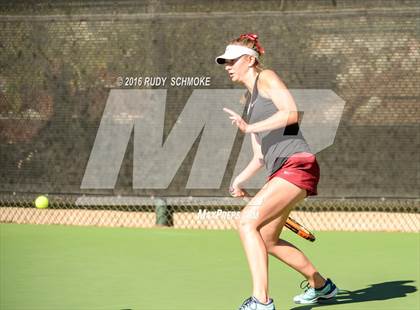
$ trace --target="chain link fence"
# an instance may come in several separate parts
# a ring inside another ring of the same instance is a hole
[[[419,232],[420,212],[420,185],[419,161],[420,137],[419,80],[420,46],[418,20],[420,9],[418,1],[282,1],[281,7],[276,1],[145,1],[141,3],[122,1],[88,3],[46,0],[34,5],[24,2],[1,4],[0,22],[2,29],[0,36],[2,71],[0,75],[0,222],[125,227],[163,227],[213,229],[232,229],[236,226],[234,218],[246,202],[225,197],[243,143],[239,136],[235,143],[220,188],[208,190],[188,190],[185,185],[189,177],[200,140],[192,146],[169,187],[159,190],[133,189],[134,137],[127,139],[126,151],[114,189],[104,194],[81,190],[81,183],[110,94],[115,88],[129,91],[159,87],[122,87],[117,82],[124,77],[163,77],[206,76],[211,79],[211,89],[233,90],[232,83],[214,63],[214,57],[220,54],[228,40],[246,31],[257,31],[266,50],[264,66],[277,70],[290,89],[330,89],[346,101],[334,144],[317,155],[321,168],[320,196],[303,200],[292,213],[292,217],[312,230],[355,231],[396,231]],[[166,140],[195,88],[166,86],[156,90],[167,91],[164,123],[151,130],[163,130],[162,141]],[[33,201],[41,193],[49,193],[50,206],[45,209],[35,209]],[[201,35],[197,36],[197,29],[203,29]],[[110,195],[121,192],[121,197]]]
[[[0,222],[7,223],[50,224],[121,227],[139,227],[143,228],[160,227],[168,227],[192,229],[235,229],[240,210],[245,206],[246,202],[238,198],[208,197],[153,197],[103,196],[49,195],[49,207],[45,209],[36,209],[33,201],[37,195],[12,193],[1,195],[0,208]],[[293,218],[315,231],[364,231],[420,232],[420,199],[318,199],[310,198],[300,202],[291,214]]]

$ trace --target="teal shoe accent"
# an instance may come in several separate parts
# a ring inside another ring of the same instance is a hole
[[[304,288],[301,283],[301,288],[305,289],[304,293],[298,295],[293,298],[293,301],[298,304],[311,304],[316,303],[320,300],[325,299],[330,299],[336,296],[338,292],[338,289],[334,283],[328,278],[323,288],[315,289],[309,286],[309,282]],[[306,280],[302,282],[303,284]]]

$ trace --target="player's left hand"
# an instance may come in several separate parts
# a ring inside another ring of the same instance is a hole
[[[231,196],[236,198],[237,197],[244,197],[246,196],[245,191],[244,191],[241,189],[237,187],[232,186],[229,188],[229,192]]]
[[[232,120],[232,124],[235,124],[242,132],[247,133],[248,133],[249,125],[244,121],[240,115],[233,111],[227,108],[223,108],[223,112],[224,111],[230,114],[229,118]]]

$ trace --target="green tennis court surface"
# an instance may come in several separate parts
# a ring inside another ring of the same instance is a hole
[[[198,309],[225,310],[237,309],[241,302],[251,294],[251,284],[247,264],[236,231],[106,228],[0,224],[0,310],[17,309],[135,309],[156,310],[161,309],[194,310]],[[300,276],[275,259],[270,258],[270,291],[278,309],[374,309],[420,309],[420,297],[418,291],[420,238],[420,234],[398,233],[317,233],[317,241],[312,244],[286,231],[283,237],[293,242],[306,252],[322,272],[331,277],[343,291],[337,300],[321,306],[299,306],[291,302],[292,297],[299,292]]]

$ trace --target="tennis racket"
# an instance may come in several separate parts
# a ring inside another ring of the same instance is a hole
[[[314,242],[316,240],[315,236],[311,231],[295,220],[293,218],[289,217],[288,218],[286,221],[285,226],[292,231],[303,238],[312,242]]]
[[[301,237],[312,242],[316,240],[315,236],[311,231],[301,224],[289,216],[285,224],[286,227]],[[247,202],[247,199],[251,198],[251,197],[246,191],[242,189],[242,191],[246,194],[242,198],[246,200]]]

